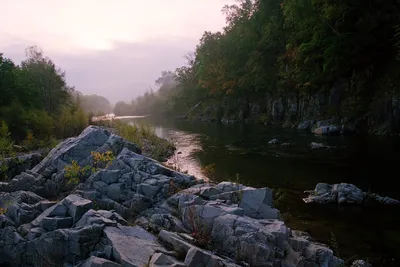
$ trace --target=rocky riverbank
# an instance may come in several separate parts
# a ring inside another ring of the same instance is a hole
[[[335,84],[329,89],[321,90],[313,94],[288,94],[279,96],[266,93],[264,97],[250,99],[225,97],[220,101],[209,100],[204,102],[193,112],[186,119],[194,120],[200,122],[219,122],[225,124],[233,124],[238,123],[255,124],[278,125],[322,135],[334,135],[359,133],[384,135],[389,134],[399,134],[400,96],[395,93],[389,93],[378,98],[373,98],[365,100],[355,99],[347,95],[351,81],[342,81]]]
[[[46,158],[31,170],[23,172],[7,183],[0,183],[0,265],[9,266],[240,266],[339,266],[344,263],[326,245],[318,243],[305,233],[289,229],[281,219],[279,211],[273,207],[272,191],[267,188],[254,188],[231,182],[223,182],[215,185],[196,180],[193,176],[179,173],[165,167],[156,161],[141,155],[137,146],[101,128],[90,126],[78,137],[65,140],[52,150]],[[110,163],[87,176],[80,176],[77,184],[71,182],[65,167],[75,163],[81,167],[94,165],[96,160],[94,152],[104,153],[111,150],[115,158]]]

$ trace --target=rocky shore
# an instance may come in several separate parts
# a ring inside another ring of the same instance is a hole
[[[313,240],[307,233],[290,230],[280,218],[280,212],[273,207],[272,191],[268,188],[252,188],[238,183],[226,182],[210,184],[167,168],[156,161],[141,155],[137,146],[102,128],[90,126],[77,137],[65,140],[52,150],[47,157],[31,170],[23,172],[9,181],[0,183],[0,266],[159,266],[289,266],[343,266],[343,261],[335,256],[330,248]],[[81,167],[94,165],[93,151],[103,153],[111,150],[116,159],[87,177],[81,177],[77,185],[68,180],[65,167],[75,163]],[[368,266],[366,262],[358,261],[356,266]]]

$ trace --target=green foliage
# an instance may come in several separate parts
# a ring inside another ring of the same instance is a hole
[[[13,153],[13,143],[10,137],[11,134],[10,133],[7,125],[4,121],[0,121],[0,159]]]
[[[356,98],[361,97],[363,102],[370,102],[376,94],[382,91],[375,81],[396,85],[396,75],[383,75],[391,69],[400,69],[392,64],[400,57],[400,6],[397,0],[378,1],[318,0],[238,0],[237,4],[223,7],[223,11],[226,16],[227,26],[220,32],[205,32],[199,42],[193,54],[187,56],[187,64],[173,72],[163,72],[157,82],[161,86],[159,90],[138,98],[135,103],[133,114],[184,114],[199,102],[216,103],[222,104],[225,100],[234,108],[238,98],[246,101],[285,94],[304,95],[331,88],[334,83],[340,80],[352,82],[354,77],[359,77],[358,82],[363,85],[356,89],[352,86],[343,94]],[[386,86],[385,92],[392,90]]]
[[[34,46],[26,48],[26,59],[21,62],[21,65],[15,65],[11,60],[6,58],[0,53],[0,120],[4,121],[7,125],[9,130],[11,139],[17,143],[24,143],[29,149],[33,149],[49,144],[53,143],[54,138],[63,138],[79,134],[88,124],[88,117],[81,107],[79,99],[72,97],[73,88],[67,85],[64,72],[49,58],[45,56],[40,48]]]
[[[88,165],[83,167],[79,165],[77,161],[73,160],[71,164],[64,167],[65,173],[65,179],[67,180],[67,184],[77,185],[81,181],[88,177],[93,173],[97,172],[100,169],[107,168],[115,158],[111,151],[107,151],[103,153],[92,151],[91,153],[93,160],[92,165]]]

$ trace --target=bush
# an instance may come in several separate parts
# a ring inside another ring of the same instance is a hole
[[[4,107],[1,110],[1,115],[3,119],[8,126],[8,128],[11,134],[12,139],[17,140],[17,141],[25,139],[26,133],[28,129],[27,125],[28,115],[23,106],[18,102],[14,101],[10,106]]]
[[[61,111],[58,117],[56,135],[62,138],[66,138],[80,134],[82,130],[88,126],[88,118],[84,111],[79,107],[74,109],[65,105],[61,110]]]
[[[54,120],[46,111],[42,110],[31,110],[27,112],[27,123],[28,129],[32,131],[32,135],[40,139],[49,138],[54,134]]]
[[[0,121],[0,158],[2,158],[9,155],[13,153],[13,143],[10,136],[11,136],[7,125],[4,121]]]

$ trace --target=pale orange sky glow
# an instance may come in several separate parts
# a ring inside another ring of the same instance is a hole
[[[84,93],[97,93],[108,97],[111,101],[126,100],[140,94],[152,84],[162,70],[168,69],[173,70],[184,63],[183,55],[193,50],[204,31],[219,31],[225,24],[225,19],[220,9],[226,4],[234,4],[235,0],[151,0],[147,1],[129,0],[35,0],[0,0],[0,52],[19,63],[24,56],[24,48],[30,45],[37,45],[61,67],[67,71],[68,82]]]

